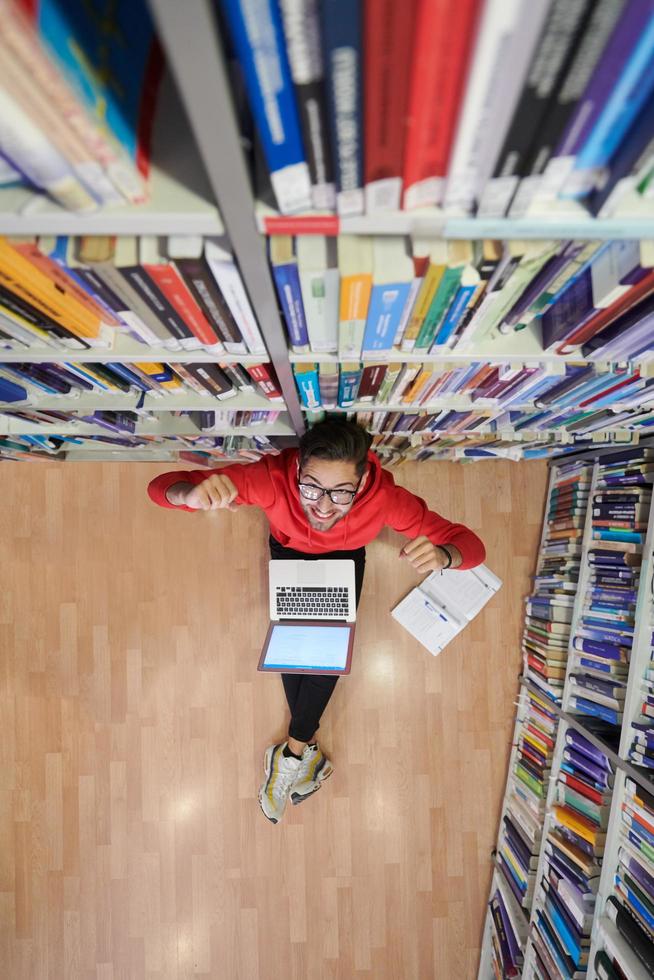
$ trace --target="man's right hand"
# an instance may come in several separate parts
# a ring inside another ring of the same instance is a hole
[[[227,475],[214,474],[188,491],[183,502],[188,508],[207,510],[228,509],[235,512],[238,508],[233,502],[239,491]]]

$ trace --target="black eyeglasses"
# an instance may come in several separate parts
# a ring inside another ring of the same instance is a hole
[[[319,487],[315,485],[298,482],[298,488],[301,496],[314,502],[319,501],[325,494],[329,497],[332,503],[339,505],[346,505],[352,502],[358,490],[361,480],[354,490],[336,489],[330,490]]]

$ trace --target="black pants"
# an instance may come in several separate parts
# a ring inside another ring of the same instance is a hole
[[[321,717],[334,689],[339,676],[296,674],[282,674],[282,680],[291,715],[288,735],[301,742],[308,742],[318,728]],[[335,551],[324,554],[312,555],[291,549],[282,545],[270,535],[269,540],[271,559],[352,559],[355,564],[356,603],[358,608],[363,582],[365,566],[365,547],[348,551]]]

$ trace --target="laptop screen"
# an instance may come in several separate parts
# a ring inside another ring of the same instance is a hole
[[[260,667],[265,670],[296,670],[320,673],[344,672],[347,666],[351,643],[352,626],[343,624],[315,625],[291,624],[272,624]]]

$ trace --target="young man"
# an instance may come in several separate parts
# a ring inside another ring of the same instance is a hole
[[[238,504],[260,506],[268,516],[271,532],[269,542],[272,559],[322,558],[355,560],[356,600],[358,605],[363,582],[366,546],[387,525],[413,539],[399,552],[421,573],[448,568],[472,568],[485,560],[485,549],[479,538],[464,525],[451,523],[428,509],[425,501],[395,484],[391,474],[383,470],[376,455],[370,451],[371,436],[354,422],[327,421],[316,424],[303,435],[298,449],[289,449],[251,464],[233,464],[220,469],[166,473],[153,480],[147,489],[152,500],[161,506],[189,511],[235,508]],[[281,674],[291,717],[287,741],[267,747],[264,759],[265,778],[258,795],[265,816],[275,824],[281,819],[289,797],[294,805],[308,798],[334,769],[315,741],[320,719],[339,678],[298,674]]]

